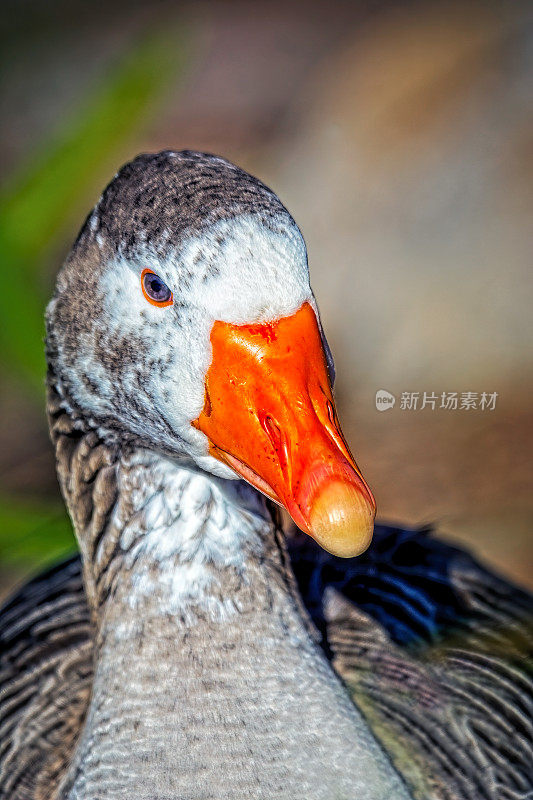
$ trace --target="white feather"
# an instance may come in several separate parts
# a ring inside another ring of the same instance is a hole
[[[124,563],[131,577],[130,604],[136,608],[148,597],[157,597],[162,611],[181,618],[197,609],[210,612],[216,619],[224,617],[236,610],[232,602],[225,603],[216,597],[216,582],[226,569],[234,569],[246,581],[246,562],[251,552],[261,552],[266,531],[271,523],[264,499],[246,484],[223,481],[185,469],[170,460],[146,451],[139,451],[122,462],[119,479],[124,505],[130,509],[129,519],[124,518],[124,508],[120,502],[115,510],[111,524],[122,530],[120,544],[124,552]]]

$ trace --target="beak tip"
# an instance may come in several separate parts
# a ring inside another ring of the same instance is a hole
[[[321,547],[339,557],[348,558],[360,555],[367,549],[372,540],[375,512],[375,508],[356,486],[338,481],[328,484],[318,492],[313,501],[309,521],[310,532]]]

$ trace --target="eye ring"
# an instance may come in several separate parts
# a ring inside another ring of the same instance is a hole
[[[173,293],[159,276],[152,269],[144,268],[141,274],[141,286],[143,294],[146,300],[156,307],[165,307],[173,304]],[[147,276],[154,276],[155,280],[151,283],[158,283],[157,287],[150,286],[150,278]],[[156,296],[155,288],[157,288],[157,293],[162,293],[161,299]]]

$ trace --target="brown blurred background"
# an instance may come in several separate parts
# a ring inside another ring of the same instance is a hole
[[[278,193],[300,225],[308,245],[312,282],[336,361],[339,410],[345,433],[376,495],[381,519],[412,524],[433,522],[440,532],[467,545],[503,573],[532,587],[532,356],[530,323],[532,303],[533,6],[527,3],[288,2],[111,3],[104,9],[83,2],[5,2],[3,42],[1,165],[8,222],[2,267],[6,317],[10,321],[3,348],[6,357],[0,385],[1,592],[64,549],[62,517],[44,414],[39,342],[34,368],[24,368],[33,358],[25,316],[25,291],[34,292],[39,315],[53,284],[53,276],[85,216],[117,167],[141,150],[193,148],[222,154],[261,178]],[[401,393],[498,392],[495,410],[401,410]],[[377,412],[374,395],[379,388],[396,394],[395,408]],[[35,234],[32,255],[23,243],[35,220],[41,225],[42,248]],[[104,95],[120,70],[127,72],[124,92]],[[58,210],[50,227],[45,221],[52,205]]]

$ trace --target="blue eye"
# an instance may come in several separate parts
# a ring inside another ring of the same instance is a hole
[[[173,295],[171,291],[164,281],[151,270],[147,268],[141,273],[141,285],[144,296],[151,303],[159,307],[167,306],[173,304]]]

